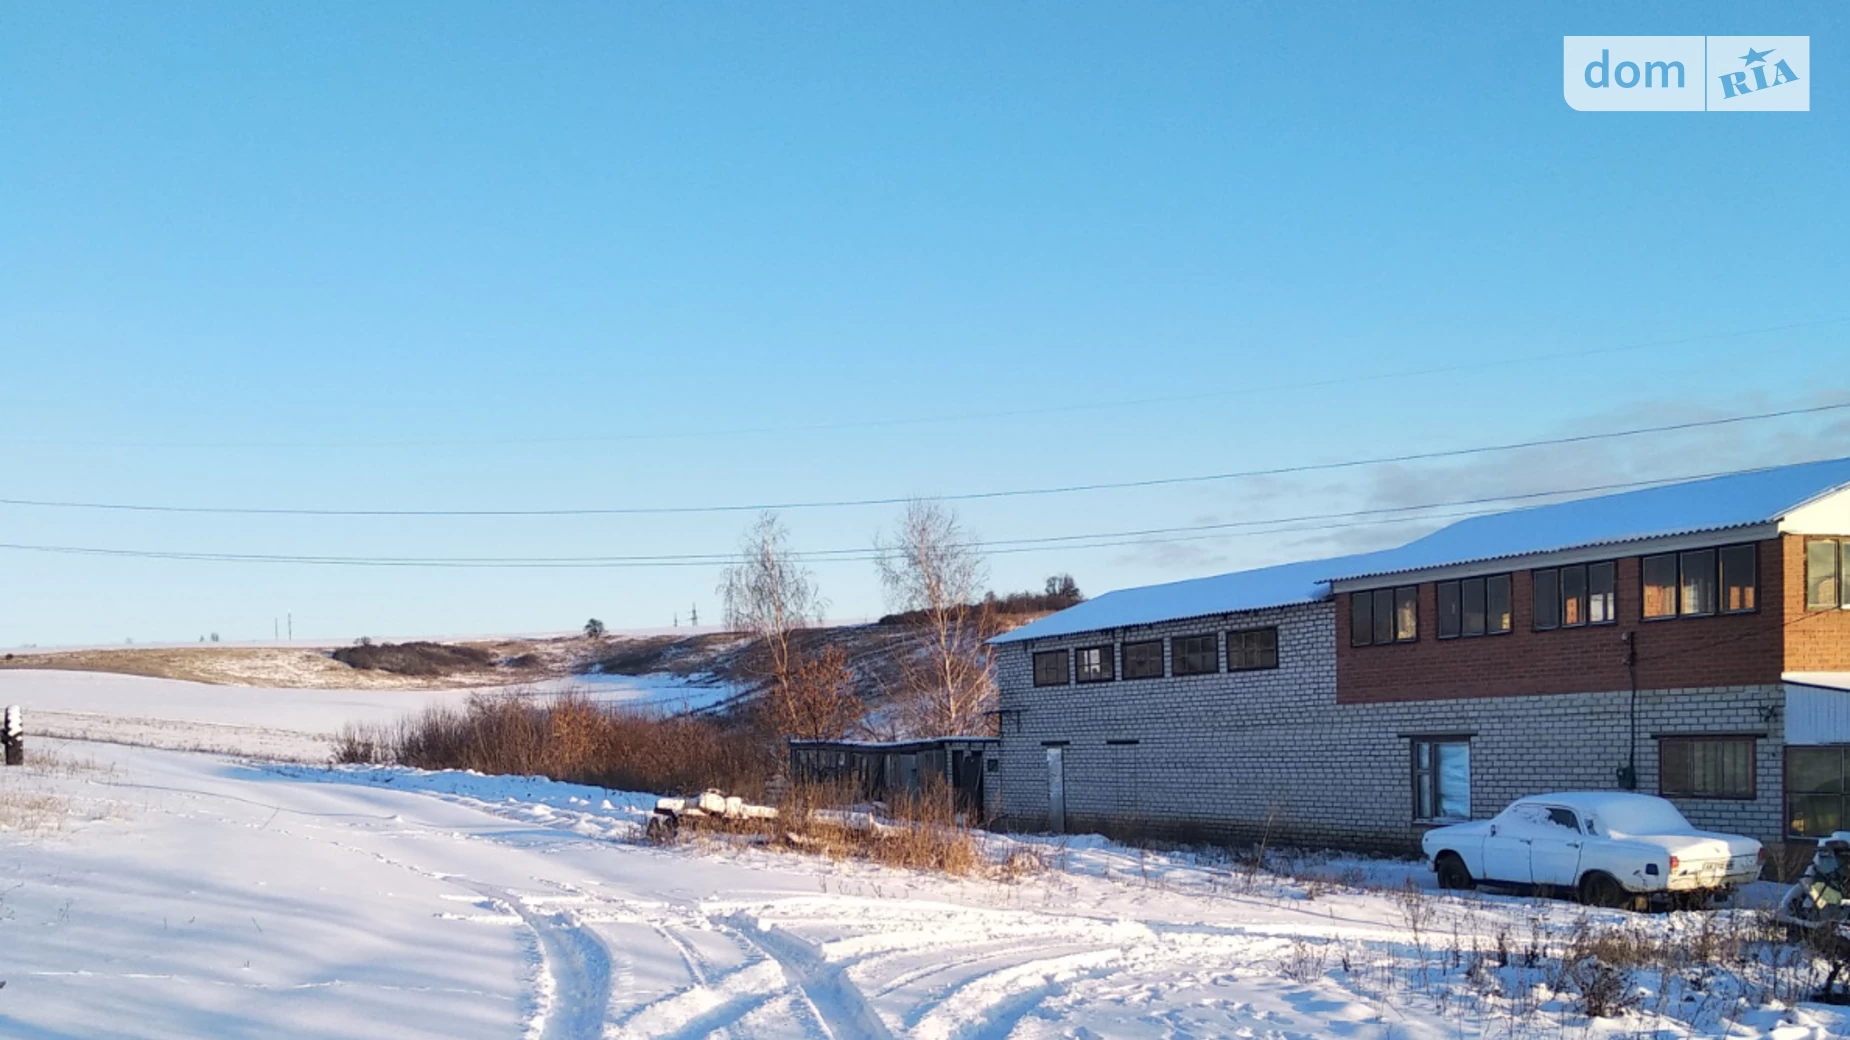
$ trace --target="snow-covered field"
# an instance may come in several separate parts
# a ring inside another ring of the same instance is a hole
[[[21,704],[33,731],[61,737],[120,742],[175,749],[239,753],[306,762],[326,762],[332,737],[344,723],[385,723],[432,704],[462,705],[471,695],[499,692],[494,688],[425,690],[403,689],[288,689],[209,684],[100,672],[45,670],[0,670],[0,704]],[[601,701],[641,705],[670,711],[703,707],[736,694],[728,684],[706,685],[668,675],[626,676],[595,675],[547,681],[522,688],[543,696],[574,689]]]
[[[1334,883],[1254,876],[1184,857],[1147,856],[1094,839],[995,842],[1038,851],[1050,868],[1016,881],[948,879],[746,848],[690,845],[660,850],[634,841],[648,798],[527,778],[266,764],[204,754],[39,739],[33,747],[53,759],[0,773],[0,1035],[45,1038],[108,1036],[185,1037],[1187,1037],[1770,1036],[1785,1040],[1840,1034],[1846,1022],[1832,1008],[1738,1003],[1727,965],[1671,988],[1647,982],[1643,1005],[1625,1018],[1588,1020],[1549,985],[1546,963],[1485,964],[1499,934],[1517,947],[1558,944],[1584,912],[1571,904],[1489,896],[1452,897],[1391,887],[1428,876],[1413,865],[1335,860],[1316,864]],[[1700,928],[1705,915],[1639,917],[1602,911],[1593,920],[1663,933]]]

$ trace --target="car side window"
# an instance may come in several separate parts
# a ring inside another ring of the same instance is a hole
[[[1568,809],[1559,807],[1549,807],[1548,812],[1548,821],[1556,826],[1564,828],[1575,833],[1580,833],[1580,828],[1578,820],[1574,812]]]

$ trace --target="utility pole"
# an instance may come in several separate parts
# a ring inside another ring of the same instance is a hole
[[[280,625],[278,619],[273,617],[273,641],[280,641]]]
[[[293,616],[291,611],[286,616],[288,640],[293,643]]]
[[[690,607],[690,625],[697,627],[698,625],[698,613],[697,604],[695,604]]]

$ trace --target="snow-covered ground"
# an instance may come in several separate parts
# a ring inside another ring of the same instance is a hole
[[[470,696],[507,691],[494,688],[428,690],[276,689],[253,686],[218,685],[100,672],[45,670],[0,670],[0,704],[22,705],[32,731],[61,737],[122,742],[174,749],[229,752],[308,762],[328,760],[332,736],[346,723],[386,723],[433,704],[462,705]],[[523,688],[544,696],[574,689],[601,701],[641,705],[670,711],[702,707],[734,695],[737,690],[725,684],[705,684],[668,675],[626,676],[594,675],[547,681]]]
[[[1770,1036],[1785,1040],[1840,1034],[1846,1022],[1831,1008],[1738,1000],[1729,965],[1667,987],[1647,980],[1643,1005],[1627,1017],[1589,1021],[1548,985],[1547,957],[1526,967],[1523,948],[1557,946],[1585,911],[1566,903],[1477,895],[1457,897],[1393,886],[1431,883],[1415,865],[1336,860],[1308,862],[1334,883],[1254,875],[1185,856],[1145,855],[1095,839],[993,840],[992,853],[1032,848],[1051,868],[1016,881],[956,880],[748,848],[690,845],[660,849],[633,840],[650,798],[539,780],[375,768],[320,768],[42,738],[33,747],[53,760],[0,773],[0,1035],[45,1038],[105,1036],[188,1037],[1211,1037]],[[1599,911],[1590,920],[1666,935],[1697,932],[1712,915],[1635,916]],[[1517,950],[1506,967],[1486,962],[1500,935]]]

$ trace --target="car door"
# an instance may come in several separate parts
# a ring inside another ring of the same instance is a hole
[[[1581,822],[1574,810],[1561,806],[1544,806],[1544,815],[1538,818],[1530,843],[1532,883],[1540,885],[1571,887],[1577,883],[1584,838]]]
[[[1520,803],[1510,807],[1491,821],[1483,846],[1484,880],[1525,885],[1532,883],[1531,864],[1531,843],[1535,826],[1533,818],[1541,810],[1539,806]]]

